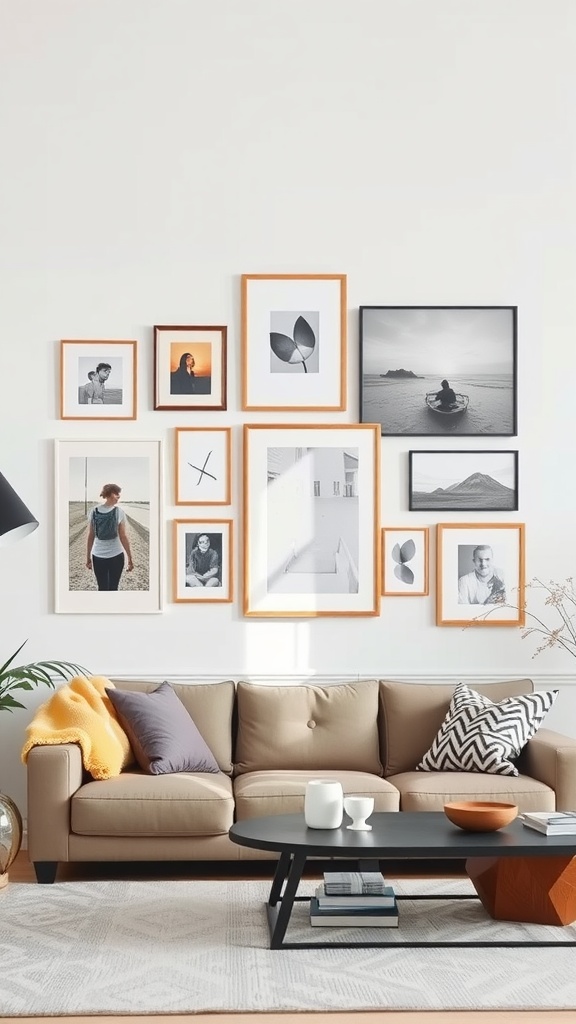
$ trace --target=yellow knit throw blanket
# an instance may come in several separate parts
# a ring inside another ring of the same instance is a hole
[[[81,748],[84,768],[96,779],[105,779],[119,775],[123,768],[134,761],[128,738],[119,723],[111,703],[105,691],[105,687],[113,687],[112,683],[104,677],[94,677],[87,678],[79,676],[57,689],[50,699],[38,709],[34,718],[26,730],[27,738],[22,751],[22,759],[25,764],[32,746],[71,743],[78,743]]]

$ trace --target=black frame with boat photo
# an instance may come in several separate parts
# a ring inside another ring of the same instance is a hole
[[[497,511],[502,512],[518,510],[518,450],[504,450],[422,451],[410,450],[409,455],[409,511]]]
[[[515,436],[517,432],[517,306],[383,306],[360,306],[359,350],[360,354],[360,423],[379,423],[384,436]]]

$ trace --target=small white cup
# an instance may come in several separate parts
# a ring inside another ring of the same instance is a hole
[[[349,816],[353,819],[351,824],[346,827],[350,830],[365,831],[372,831],[372,826],[367,824],[366,820],[372,813],[374,809],[374,798],[363,796],[348,796],[344,798],[344,809]]]

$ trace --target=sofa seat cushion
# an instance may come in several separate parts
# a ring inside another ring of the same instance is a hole
[[[374,811],[397,811],[399,807],[399,795],[397,790],[385,780],[369,773],[344,771],[298,771],[271,770],[247,773],[237,777],[234,781],[234,791],[236,803],[236,819],[240,820],[267,815],[304,813],[304,798],[307,782],[312,779],[328,778],[340,781],[345,795],[360,795],[373,796],[375,801]]]
[[[153,776],[134,770],[109,780],[86,783],[73,795],[71,803],[71,831],[79,835],[108,836],[205,836],[226,834],[233,822],[234,805],[231,780],[223,774],[178,773]]]
[[[238,728],[235,774],[276,769],[333,772],[337,769],[383,775],[379,755],[378,714],[378,684],[374,679],[345,684],[280,686],[239,682],[237,689]]]
[[[476,800],[487,801],[491,800],[516,803],[521,811],[534,810],[556,810],[554,789],[525,775],[506,776],[468,772],[442,772],[426,773],[411,771],[389,777],[387,781],[399,789],[400,797],[400,806],[403,811],[442,811],[445,802]]]

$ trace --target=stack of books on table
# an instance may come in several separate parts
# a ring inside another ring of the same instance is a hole
[[[524,812],[521,817],[524,825],[536,830],[548,836],[559,835],[576,835],[576,812]]]
[[[310,905],[310,921],[312,926],[355,927],[398,927],[398,908],[393,888],[386,884],[384,877],[378,872],[325,872],[324,882],[318,886]]]

